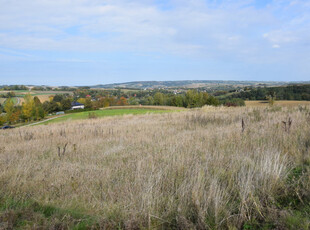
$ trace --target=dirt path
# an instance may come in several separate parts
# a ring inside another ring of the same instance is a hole
[[[41,121],[37,122],[22,126],[20,127],[27,127],[39,124],[49,121],[55,119],[65,116],[67,115],[63,115],[61,116],[54,117]]]

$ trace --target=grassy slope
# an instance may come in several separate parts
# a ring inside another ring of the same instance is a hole
[[[122,228],[133,229],[248,229],[309,229],[310,173],[310,108],[216,108],[208,107],[201,110],[194,110],[178,113],[158,114],[76,121],[4,131],[0,133],[0,143],[6,143],[0,150],[0,211],[0,223],[8,223],[14,229],[18,228],[65,229],[86,229],[90,227],[112,229]],[[285,131],[282,124],[289,116],[294,122],[289,131]],[[245,131],[241,132],[241,117],[246,122]],[[80,227],[79,220],[83,223]]]
[[[63,122],[73,120],[85,119],[89,118],[89,114],[91,113],[96,114],[94,115],[98,117],[115,116],[126,115],[130,114],[134,115],[150,113],[161,113],[170,112],[173,110],[166,110],[142,108],[140,109],[124,108],[122,109],[109,109],[92,111],[88,112],[89,111],[84,112],[68,114],[59,118],[49,121],[48,121],[43,124],[46,124],[58,122]]]

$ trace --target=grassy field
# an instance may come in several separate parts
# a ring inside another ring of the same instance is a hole
[[[0,149],[0,226],[4,226],[8,229],[310,229],[310,106],[306,107],[280,107],[280,109],[257,107],[228,108],[224,107],[209,107],[175,113],[143,114],[136,116],[123,116],[78,120],[41,126],[19,128],[0,131],[0,143],[5,143]],[[101,112],[117,112],[121,110],[106,110]]]
[[[274,105],[279,106],[295,106],[302,105],[300,106],[310,105],[310,101],[286,101],[282,100],[284,101],[275,101]],[[245,101],[246,106],[256,107],[257,106],[269,106],[268,101]]]
[[[176,110],[180,111],[182,110],[186,110],[186,108],[182,107],[169,106],[165,106],[149,105],[142,105],[144,106],[136,105],[128,105],[126,106],[111,106],[103,108],[100,109],[103,110],[107,110],[124,109],[143,109],[160,110]]]
[[[0,94],[5,94],[9,92],[13,92],[17,95],[15,96],[20,98],[20,102],[19,105],[22,105],[23,99],[24,96],[29,93],[33,96],[37,96],[40,99],[41,103],[46,102],[44,101],[49,101],[49,97],[58,94],[65,94],[67,93],[72,94],[72,92],[68,91],[37,91],[19,90],[15,90],[11,91],[0,91]]]
[[[0,98],[0,104],[5,104],[5,101],[8,99],[6,98]],[[17,104],[18,100],[16,97],[13,97],[12,100],[14,104]]]
[[[122,107],[116,107],[112,108],[109,108],[101,110],[91,111],[82,112],[67,114],[63,116],[56,119],[45,122],[42,124],[48,124],[58,122],[65,122],[73,120],[86,119],[88,119],[90,115],[96,116],[93,118],[97,118],[111,116],[132,115],[144,114],[149,113],[163,113],[172,111],[174,110],[169,110],[162,108],[161,109],[157,108],[156,109],[152,108],[145,108],[147,107],[142,108],[130,107],[126,108]]]
[[[0,98],[0,104],[4,104],[4,103],[6,100],[6,98]]]

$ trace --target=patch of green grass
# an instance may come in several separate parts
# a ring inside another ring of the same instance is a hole
[[[11,98],[13,103],[15,104],[13,105],[16,105],[18,101],[16,97],[12,97],[14,98]]]
[[[37,202],[29,200],[21,200],[15,199],[8,197],[0,197],[0,224],[8,229],[33,229],[33,227],[39,227],[39,229],[74,229],[78,230],[87,229],[97,229],[98,225],[98,219],[95,217],[83,214],[83,213],[76,210],[65,210],[49,205],[42,205]]]
[[[88,119],[89,117],[89,113],[92,113],[93,116],[98,117],[114,116],[127,115],[131,114],[134,115],[152,113],[165,113],[174,111],[172,110],[166,110],[150,109],[144,108],[146,109],[132,109],[126,108],[128,109],[120,109],[102,110],[90,111],[75,113],[69,114],[43,123],[43,124],[47,124],[57,122],[63,122],[71,120]]]
[[[287,229],[309,229],[310,227],[309,210],[303,210],[302,211],[294,211],[289,215],[286,217],[285,222]],[[307,208],[309,209],[309,207]]]
[[[17,105],[18,100],[17,97],[12,97],[11,99],[14,105]],[[7,99],[8,98],[0,98],[0,104],[3,104],[4,105]]]
[[[263,223],[260,223],[256,220],[253,220],[249,221],[245,223],[244,224],[242,229],[245,230],[264,230],[275,229],[275,225],[272,223],[267,222]]]

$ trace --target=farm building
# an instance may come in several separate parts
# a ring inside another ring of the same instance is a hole
[[[71,106],[71,110],[80,109],[84,109],[84,104],[83,104],[76,102],[72,102]]]

